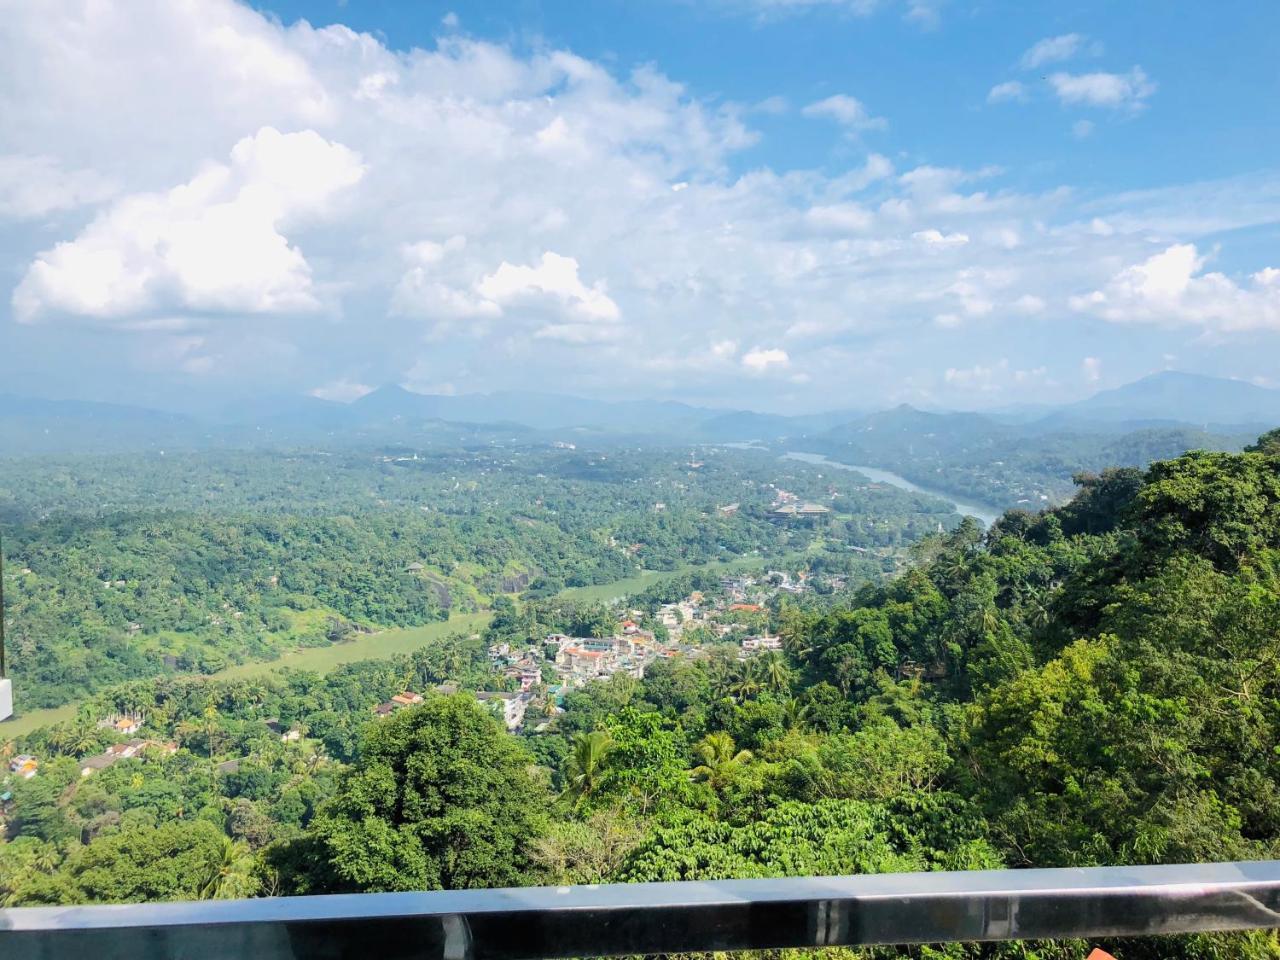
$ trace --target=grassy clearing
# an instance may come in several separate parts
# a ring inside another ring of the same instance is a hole
[[[419,627],[390,629],[374,634],[360,634],[352,642],[289,650],[277,660],[252,662],[233,666],[206,676],[214,679],[241,679],[264,675],[285,668],[302,669],[325,673],[343,664],[364,660],[389,658],[411,652],[452,633],[481,631],[492,617],[489,613],[461,614],[448,620]],[[75,702],[57,707],[23,712],[13,719],[0,724],[0,740],[21,736],[41,727],[69,720],[75,717],[80,704]],[[21,705],[19,689],[17,707]]]

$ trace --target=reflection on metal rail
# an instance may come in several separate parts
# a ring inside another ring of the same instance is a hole
[[[353,895],[109,906],[55,907],[0,910],[0,956],[7,960],[122,960],[244,958],[443,958],[447,960],[505,960],[814,946],[1147,935],[1280,927],[1280,861],[1213,864],[908,874]]]

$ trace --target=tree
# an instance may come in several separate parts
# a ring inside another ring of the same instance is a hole
[[[1262,434],[1255,443],[1245,447],[1245,452],[1259,453],[1267,456],[1280,457],[1280,427]]]
[[[373,891],[512,886],[531,878],[530,842],[544,831],[544,812],[551,797],[529,772],[530,758],[521,745],[467,695],[434,698],[369,727],[358,760],[311,828],[312,852],[322,858],[323,867],[300,880],[314,891]]]
[[[253,875],[254,860],[247,844],[222,836],[219,843],[213,847],[203,869],[198,888],[198,899],[233,899],[251,896],[257,889],[258,884]]]
[[[590,802],[598,791],[605,774],[609,751],[613,747],[610,735],[603,730],[576,734],[572,742],[572,749],[566,760],[563,796],[577,809]]]
[[[60,872],[75,902],[119,903],[190,899],[198,899],[209,877],[210,864],[219,863],[226,837],[208,821],[197,820],[166,823],[156,827],[127,830],[102,836],[72,854]],[[247,895],[253,888],[247,885],[241,888]]]
[[[727,732],[718,731],[706,735],[694,748],[694,756],[700,762],[689,773],[693,779],[706,782],[718,793],[723,793],[737,778],[743,766],[753,758],[750,750],[735,751],[734,741]]]
[[[757,673],[763,684],[764,688],[780,696],[784,696],[790,691],[792,680],[792,671],[781,654],[776,651],[768,651],[757,659]]]

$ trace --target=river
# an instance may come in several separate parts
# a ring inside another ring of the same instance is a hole
[[[975,517],[989,527],[1002,515],[1003,510],[992,505],[980,504],[959,500],[949,493],[920,486],[892,472],[869,466],[840,463],[818,454],[797,452],[787,452],[783,458],[859,472],[875,482],[885,483],[902,489],[949,502],[956,512],[962,515]]]

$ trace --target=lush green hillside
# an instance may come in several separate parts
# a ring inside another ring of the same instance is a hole
[[[851,477],[824,478],[820,470],[755,452],[708,450],[692,462],[688,450],[611,450],[599,452],[528,450],[502,453],[362,455],[219,454],[0,461],[0,497],[11,520],[3,526],[10,625],[10,667],[25,708],[59,704],[123,679],[168,672],[215,672],[233,663],[272,658],[287,648],[340,642],[358,631],[417,625],[481,609],[503,594],[551,595],[565,588],[613,583],[648,570],[666,571],[741,557],[778,557],[818,544],[896,548],[957,519],[938,501],[887,490],[867,490]],[[782,525],[767,516],[778,487],[834,504],[839,513],[821,528]],[[881,565],[848,553],[828,559],[874,577]]]
[[[575,692],[545,732],[511,739],[466,694],[439,696],[361,729],[371,705],[407,684],[421,688],[448,678],[471,688],[487,683],[486,639],[445,641],[402,661],[345,666],[325,679],[299,673],[261,683],[157,680],[134,684],[103,698],[76,723],[37,733],[16,746],[49,757],[37,778],[15,783],[8,843],[0,847],[0,887],[12,903],[574,881],[682,879],[973,867],[1167,862],[1277,856],[1280,845],[1280,440],[1271,436],[1245,454],[1192,454],[1142,470],[1113,470],[1087,482],[1069,505],[1043,514],[1011,513],[986,537],[969,524],[921,544],[910,572],[821,609],[775,608],[785,651],[741,662],[732,649],[654,666],[642,683],[620,679]],[[183,749],[81,780],[74,759],[112,739],[90,721],[106,709],[146,708],[148,733],[177,737]],[[1280,946],[1272,933],[1107,943],[1117,957],[1272,957]],[[1085,944],[1045,944],[1002,948],[952,947],[929,955],[1079,957]],[[591,612],[552,604],[529,615],[546,629]],[[513,606],[493,624],[490,639],[521,636],[521,612]],[[304,740],[281,744],[263,718],[300,727]],[[237,769],[210,776],[209,762],[244,757]],[[157,855],[191,863],[181,871],[149,867]]]

